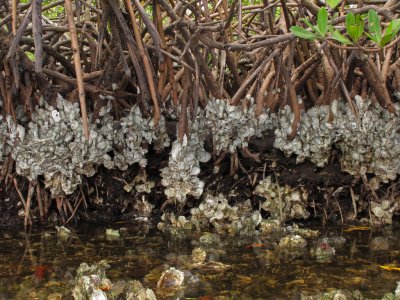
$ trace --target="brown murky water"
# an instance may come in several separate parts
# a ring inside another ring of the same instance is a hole
[[[218,296],[226,296],[221,299],[295,299],[302,293],[307,295],[337,289],[359,289],[366,298],[380,298],[386,293],[394,291],[400,278],[400,272],[383,270],[380,265],[400,265],[400,227],[394,227],[376,231],[368,230],[347,232],[343,229],[320,229],[321,233],[320,238],[326,236],[343,236],[346,240],[344,245],[336,248],[336,254],[332,261],[319,262],[311,253],[317,242],[309,239],[307,248],[299,251],[285,250],[277,250],[269,239],[260,237],[222,238],[220,242],[205,246],[209,259],[232,265],[231,269],[222,273],[207,274],[192,272],[192,283],[179,291],[172,298],[189,299],[193,298],[208,299]],[[74,234],[67,240],[60,240],[54,229],[29,232],[12,232],[8,229],[0,229],[0,299],[58,299],[71,299],[71,281],[79,264],[83,262],[93,263],[106,259],[111,267],[106,274],[112,281],[122,279],[138,279],[146,286],[156,290],[157,274],[155,270],[169,266],[180,267],[179,262],[182,257],[190,255],[193,248],[199,245],[199,235],[193,235],[182,238],[172,238],[144,225],[114,224],[113,228],[118,229],[123,227],[120,238],[107,238],[104,234],[106,227],[91,224],[74,229]]]

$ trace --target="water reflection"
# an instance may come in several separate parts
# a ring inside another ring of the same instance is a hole
[[[308,240],[307,248],[291,249],[279,248],[276,237],[260,237],[220,238],[212,234],[206,238],[200,234],[177,238],[164,235],[147,225],[135,225],[127,224],[114,224],[113,229],[120,229],[120,238],[110,238],[105,235],[106,227],[92,224],[73,229],[71,235],[65,239],[61,239],[53,228],[28,232],[11,232],[5,229],[0,232],[0,299],[47,299],[71,299],[72,278],[81,262],[94,263],[104,259],[112,266],[107,272],[107,277],[113,281],[137,279],[147,287],[157,290],[157,282],[162,272],[170,267],[188,271],[193,281],[178,292],[173,298],[179,296],[188,298],[220,296],[246,298],[259,298],[288,299],[300,293],[311,295],[332,289],[360,290],[365,297],[380,298],[387,292],[393,292],[399,279],[399,272],[385,270],[379,267],[383,265],[400,265],[399,228],[386,228],[380,231],[356,231],[345,232],[341,229],[322,229],[320,237]],[[195,246],[206,249],[208,262],[221,262],[232,267],[225,270],[207,271],[194,268],[189,269],[187,262]],[[334,247],[334,256],[323,259],[316,254],[325,241]]]

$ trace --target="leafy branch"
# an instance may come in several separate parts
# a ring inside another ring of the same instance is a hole
[[[353,14],[352,12],[348,12],[345,20],[346,36],[333,26],[331,24],[333,20],[329,20],[329,15],[326,7],[321,7],[318,12],[317,19],[317,25],[312,25],[309,19],[305,18],[300,19],[307,25],[308,29],[306,29],[300,26],[293,26],[289,29],[294,35],[300,38],[310,40],[316,40],[331,39],[337,41],[342,44],[347,45],[356,44],[364,35],[370,40],[377,44],[379,47],[383,47],[390,43],[396,36],[400,29],[400,19],[396,19],[391,21],[385,31],[384,31],[380,21],[378,13],[374,10],[369,10],[367,17],[359,14]],[[336,0],[326,1],[333,11],[340,1]],[[367,32],[365,29],[365,20],[369,21],[368,22]],[[333,19],[336,15],[336,14],[333,15]]]

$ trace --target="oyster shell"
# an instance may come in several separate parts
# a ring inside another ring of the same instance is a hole
[[[280,220],[282,222],[294,219],[306,219],[311,215],[307,210],[308,202],[307,204],[308,196],[307,190],[300,189],[293,189],[288,186],[280,186],[276,183],[272,182],[272,178],[269,176],[259,182],[253,193],[266,199],[261,206],[264,210],[270,212],[272,219]]]
[[[192,256],[191,254],[192,263],[195,264],[201,264],[205,262],[207,254],[205,250],[203,248],[197,247],[192,250]]]
[[[157,289],[163,290],[164,289],[176,289],[182,286],[185,278],[184,272],[181,271],[172,267],[171,268],[163,272],[158,282],[157,283]]]
[[[293,235],[291,236],[286,236],[281,239],[279,243],[279,247],[282,248],[303,248],[307,246],[307,242],[305,239],[298,235]]]

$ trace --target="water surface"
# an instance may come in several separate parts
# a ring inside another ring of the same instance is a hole
[[[209,259],[232,265],[230,271],[210,273],[191,271],[197,283],[183,288],[170,298],[196,298],[211,299],[217,296],[225,296],[220,299],[290,299],[302,293],[308,295],[340,288],[353,290],[358,289],[368,298],[379,299],[386,293],[394,291],[400,278],[400,272],[384,270],[378,266],[387,265],[400,266],[400,229],[393,227],[378,231],[368,230],[346,232],[343,228],[330,228],[320,229],[321,233],[320,238],[326,236],[338,236],[346,238],[346,243],[341,247],[336,247],[336,254],[332,261],[320,262],[312,255],[313,249],[317,244],[317,239],[308,241],[307,249],[295,251],[285,249],[279,251],[269,237],[246,237],[224,238],[212,245],[201,245],[206,248]],[[29,233],[0,229],[0,299],[47,299],[50,294],[50,299],[71,299],[71,282],[77,268],[82,262],[93,263],[106,259],[111,267],[107,272],[107,277],[113,281],[129,279],[140,280],[145,286],[156,290],[157,279],[161,271],[169,267],[183,268],[181,263],[199,243],[200,234],[194,234],[181,238],[174,238],[146,225],[136,225],[125,223],[111,225],[115,229],[121,229],[121,238],[106,238],[104,226],[90,224],[73,229],[74,234],[66,240],[61,240],[54,229],[36,229]]]

